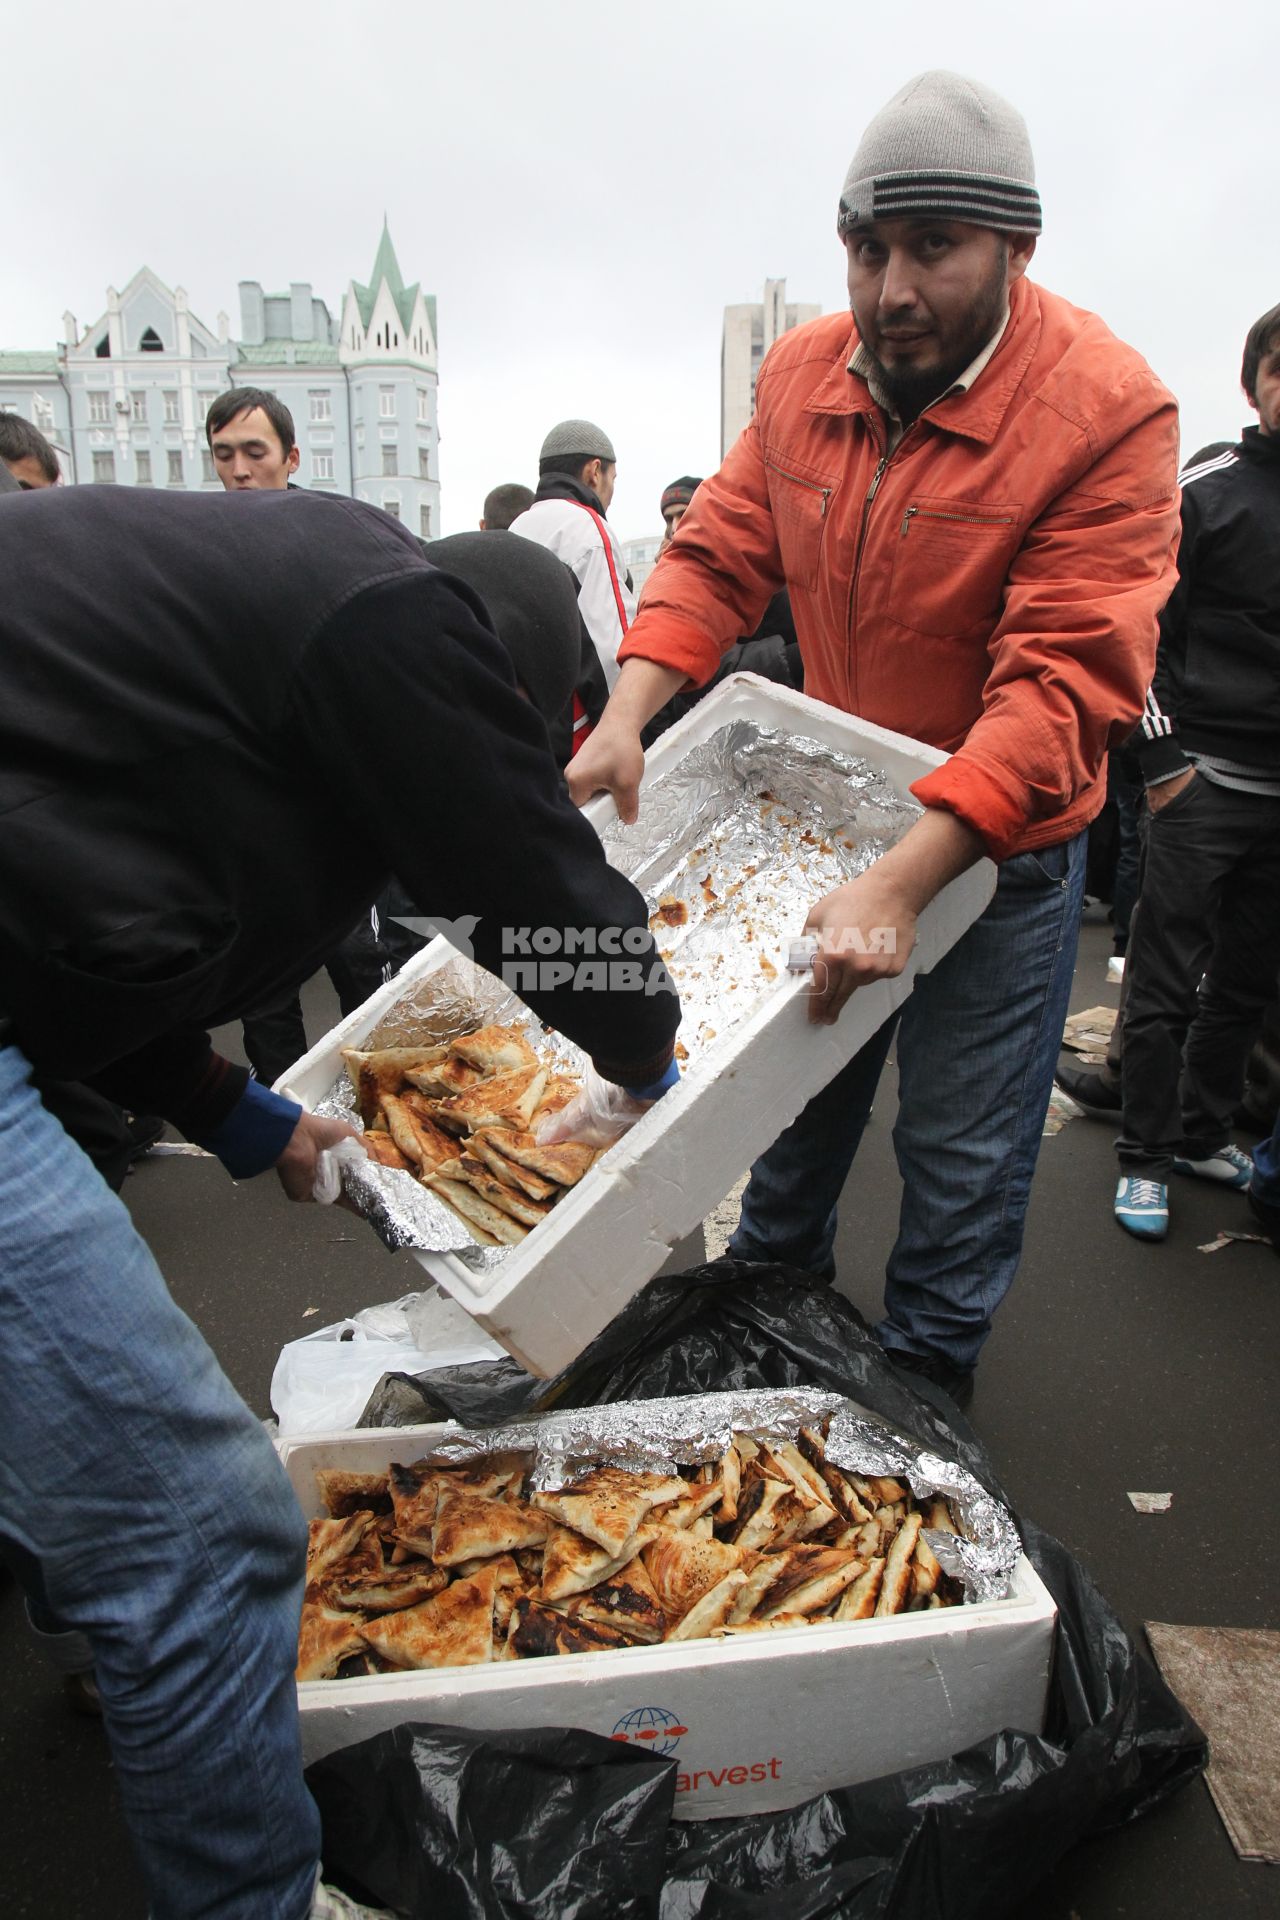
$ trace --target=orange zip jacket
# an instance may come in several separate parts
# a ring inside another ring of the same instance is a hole
[[[1176,403],[1144,361],[1094,317],[1022,278],[1011,288],[1010,319],[996,352],[971,388],[933,403],[885,460],[886,422],[864,379],[847,371],[859,338],[848,315],[826,317],[789,332],[769,352],[758,377],[755,415],[714,476],[703,482],[647,587],[643,608],[618,654],[680,668],[701,685],[733,639],[754,629],[770,596],[784,583],[791,596],[808,694],[954,755],[912,788],[922,804],[952,811],[978,832],[995,859],[1068,839],[1093,819],[1105,800],[1104,754],[1137,724],[1154,667],[1158,615],[1175,582],[1178,516]]]

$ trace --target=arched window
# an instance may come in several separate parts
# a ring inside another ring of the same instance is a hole
[[[163,352],[163,344],[159,336],[153,328],[147,327],[142,334],[139,343],[139,350],[145,352]]]
[[[97,344],[95,351],[95,356],[101,358],[106,358],[110,357],[110,349],[109,334],[104,334]]]

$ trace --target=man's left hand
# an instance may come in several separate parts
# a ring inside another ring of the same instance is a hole
[[[318,1155],[345,1137],[359,1137],[354,1129],[342,1121],[319,1117],[303,1112],[283,1152],[274,1166],[285,1193],[292,1201],[306,1202],[314,1199]]]
[[[882,876],[878,865],[819,900],[811,910],[804,931],[817,937],[820,944],[812,963],[813,984],[809,1000],[809,1018],[813,1023],[833,1025],[856,988],[903,972],[915,940],[917,914],[893,879]]]

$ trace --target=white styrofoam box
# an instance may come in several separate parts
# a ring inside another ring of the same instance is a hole
[[[485,1730],[573,1725],[677,1760],[676,1817],[710,1818],[770,1811],[798,1804],[820,1792],[948,1757],[1006,1728],[1041,1731],[1057,1620],[1052,1598],[1025,1557],[1019,1561],[1009,1599],[843,1625],[831,1623],[743,1636],[298,1685],[304,1763],[409,1721]],[[449,1429],[433,1426],[318,1436],[278,1445],[286,1470],[307,1516],[320,1514],[313,1469],[325,1465],[378,1473],[395,1460],[410,1463]]]
[[[690,1064],[683,1079],[498,1266],[477,1273],[451,1253],[415,1252],[425,1269],[532,1373],[547,1378],[569,1364],[663,1265],[672,1246],[695,1229],[753,1162],[908,996],[917,973],[930,970],[977,918],[994,892],[995,868],[985,859],[950,883],[920,916],[914,948],[903,974],[859,989],[833,1027],[812,1025],[805,1009],[808,976],[784,974],[762,990],[750,1014]],[[874,764],[901,793],[948,757],[940,752],[748,674],[726,681],[657,742],[646,757],[645,787],[721,728],[741,719],[814,739]],[[415,983],[452,958],[453,950],[438,938],[304,1057],[277,1083],[310,1108],[342,1073],[341,1048],[360,1044]],[[617,816],[611,800],[601,798],[586,810],[597,830]]]

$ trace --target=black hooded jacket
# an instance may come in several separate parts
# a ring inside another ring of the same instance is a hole
[[[258,1009],[312,970],[394,875],[440,919],[480,917],[471,938],[477,960],[500,967],[504,928],[646,928],[643,896],[607,865],[594,832],[568,800],[539,715],[516,692],[510,665],[475,595],[426,562],[415,539],[387,514],[349,499],[299,491],[218,497],[87,487],[5,496],[0,506],[0,1013],[37,1068],[52,1077],[87,1080],[138,1111],[160,1112],[191,1133],[216,1128],[240,1099],[245,1075],[211,1054],[205,1028]],[[666,1066],[679,1014],[674,993],[575,991],[572,985],[526,995],[539,1014],[583,1046],[607,1078],[645,1085]],[[650,942],[639,959],[652,983],[662,974]]]

